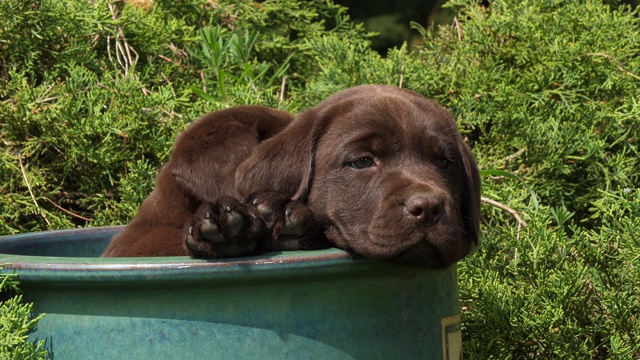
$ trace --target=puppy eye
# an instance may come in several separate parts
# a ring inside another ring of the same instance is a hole
[[[435,165],[440,168],[442,169],[446,169],[451,163],[451,161],[445,158],[440,158],[435,161]]]
[[[350,166],[356,169],[362,169],[374,166],[375,164],[374,160],[370,157],[363,157],[349,163],[347,164]]]

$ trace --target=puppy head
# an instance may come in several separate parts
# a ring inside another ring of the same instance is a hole
[[[395,260],[402,263],[426,267],[445,267],[461,259],[477,245],[479,232],[479,207],[480,185],[478,171],[470,151],[463,141],[450,114],[436,103],[410,91],[383,86],[362,86],[335,95],[319,106],[320,119],[328,112],[331,118],[316,145],[313,177],[308,202],[314,212],[330,225],[326,233],[328,238],[340,247],[349,249],[366,257]]]
[[[286,189],[280,189],[307,203],[319,219],[327,225],[325,234],[335,245],[366,257],[396,261],[400,263],[430,268],[446,267],[465,257],[479,242],[480,181],[477,166],[469,149],[462,139],[450,114],[435,102],[411,91],[392,87],[367,85],[355,87],[335,94],[314,108],[300,115],[291,126],[274,138],[266,141],[259,157],[272,159],[270,169],[270,178],[286,175],[295,178]],[[260,166],[254,161],[252,166]]]

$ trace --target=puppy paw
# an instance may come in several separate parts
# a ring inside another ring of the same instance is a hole
[[[255,207],[243,204],[231,197],[223,197],[215,203],[204,203],[197,209],[192,222],[189,226],[186,238],[186,246],[193,255],[200,257],[213,258],[239,256],[255,250],[265,227],[261,219],[261,215]]]
[[[312,212],[306,204],[292,200],[284,194],[274,191],[263,191],[254,194],[248,197],[248,203],[254,206],[260,214],[267,232],[266,240],[266,244],[269,250],[295,250],[319,248],[325,245],[319,246],[320,225]]]

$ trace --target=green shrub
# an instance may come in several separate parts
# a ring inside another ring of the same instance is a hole
[[[21,295],[14,295],[5,300],[0,300],[0,358],[5,359],[45,359],[47,354],[44,348],[44,340],[39,341],[36,345],[27,341],[28,334],[36,325],[38,320],[42,318],[43,314],[36,317],[32,317],[32,304],[23,304]],[[17,277],[13,275],[0,275],[0,292],[4,296],[9,293],[20,294],[17,281]]]
[[[636,252],[640,242],[635,235],[640,229],[640,190],[605,193],[594,206],[604,225],[595,230],[586,229],[573,223],[566,228],[556,225],[547,207],[529,219],[530,226],[520,231],[516,228],[494,227],[484,236],[488,239],[478,254],[461,263],[460,270],[465,352],[472,358],[484,359],[493,358],[601,359],[608,358],[630,359],[638,355],[640,340],[640,322],[637,317],[640,312],[640,290],[638,286],[640,258]]]

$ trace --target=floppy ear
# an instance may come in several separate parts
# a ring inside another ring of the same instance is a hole
[[[237,192],[243,197],[261,190],[273,190],[282,192],[290,196],[293,200],[307,202],[312,186],[315,169],[315,156],[319,140],[323,136],[334,119],[352,109],[362,93],[367,89],[363,86],[358,86],[333,94],[311,109],[304,112],[295,118],[287,128],[272,138],[260,143],[252,154],[237,170],[235,178]]]
[[[481,182],[478,168],[474,157],[468,145],[460,137],[459,142],[459,149],[462,159],[463,176],[462,187],[463,185],[461,200],[461,215],[466,232],[471,238],[477,247],[480,243],[480,208]]]
[[[234,195],[234,176],[237,166],[248,158],[261,139],[270,137],[279,132],[289,124],[292,119],[291,115],[285,112],[262,106],[239,106],[210,113],[198,119],[176,138],[170,162],[166,165],[177,182],[189,193],[201,201],[214,201],[223,195]]]
[[[315,164],[315,156],[318,140],[324,133],[333,115],[316,107],[301,114],[284,130],[275,136],[259,144],[251,155],[236,171],[236,188],[240,196],[246,196],[257,191],[272,190],[283,192],[295,200],[306,202],[312,184]]]

